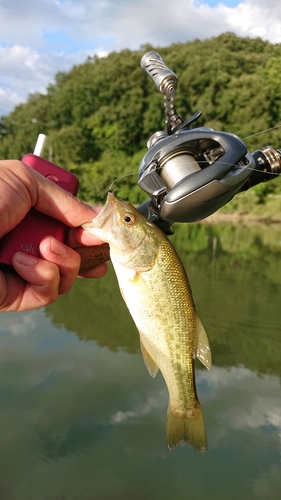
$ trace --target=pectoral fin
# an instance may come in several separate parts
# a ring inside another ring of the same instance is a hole
[[[141,340],[140,339],[140,343],[141,351],[143,356],[144,362],[147,368],[150,375],[151,375],[154,379],[159,369],[158,367],[145,347]]]
[[[196,356],[205,367],[209,370],[211,369],[212,363],[211,352],[209,343],[207,335],[205,330],[197,314],[196,316],[197,338],[197,349]]]

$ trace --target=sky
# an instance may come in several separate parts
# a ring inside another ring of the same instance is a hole
[[[11,112],[17,104],[26,101],[29,95],[36,92],[44,93],[58,71],[68,71],[75,65],[83,63],[90,56],[97,55],[101,57],[111,52],[124,49],[139,50],[143,44],[149,43],[159,48],[168,46],[173,43],[192,41],[196,38],[205,39],[230,31],[240,36],[260,37],[273,43],[281,43],[281,2],[277,0],[220,0],[129,0],[0,0],[0,117]]]

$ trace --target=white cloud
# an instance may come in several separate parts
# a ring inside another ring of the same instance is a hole
[[[148,396],[146,400],[142,402],[137,407],[132,410],[128,410],[124,411],[120,410],[113,414],[109,422],[114,425],[119,424],[127,423],[128,421],[148,415],[160,408],[164,413],[165,409],[165,405],[167,405],[167,399],[168,395],[167,390],[162,390],[158,392],[156,397]]]
[[[258,0],[246,0],[245,2],[241,2],[235,9],[224,8],[225,12],[225,18],[227,25],[229,25],[234,32],[242,36],[259,36],[272,42],[273,43],[281,43],[281,28],[279,20],[281,13],[281,7],[279,2],[272,1],[263,3]]]
[[[43,92],[58,71],[67,71],[74,65],[82,62],[90,55],[96,54],[103,55],[114,50],[118,51],[124,48],[134,50],[139,49],[142,44],[149,43],[159,47],[178,42],[184,42],[198,38],[204,39],[221,34],[226,31],[232,31],[241,36],[260,36],[275,43],[281,42],[281,26],[279,20],[281,16],[281,3],[274,0],[265,1],[261,0],[243,0],[234,8],[227,7],[227,0],[213,7],[196,0],[175,0],[172,4],[167,0],[156,0],[152,3],[148,0],[140,2],[125,0],[118,2],[114,0],[99,0],[94,2],[90,0],[25,0],[2,0],[0,8],[0,23],[1,27],[0,40],[0,116],[12,110],[15,104],[26,100],[29,93]]]
[[[276,447],[281,452],[281,396],[279,378],[275,376],[260,375],[243,366],[239,367],[224,368],[213,366],[212,371],[202,370],[196,370],[196,385],[206,421],[206,426],[211,414],[215,420],[209,440],[210,448],[220,447],[221,440],[234,431],[244,430],[250,433],[266,427],[271,427],[277,436]],[[164,419],[168,402],[168,393],[166,387],[160,390],[153,389],[153,380],[150,389],[152,393],[146,399],[136,402],[135,397],[127,403],[127,407],[116,411],[110,418],[110,424],[114,425],[131,424],[148,415],[153,414],[159,418]]]
[[[10,334],[13,336],[17,336],[21,335],[26,336],[32,331],[36,328],[36,324],[35,317],[33,311],[22,314],[19,316],[10,314],[8,315],[4,315],[1,319],[1,331]]]
[[[216,432],[216,439],[213,435],[213,444],[225,436],[227,431],[234,429],[240,430],[247,429],[256,429],[264,427],[271,427],[275,429],[279,439],[278,447],[281,453],[281,409],[280,386],[279,378],[274,376],[266,375],[261,376],[245,367],[241,366],[228,369],[215,367],[209,372],[202,370],[198,371],[196,379],[199,387],[201,383],[208,388],[207,394],[202,402],[204,408],[210,401],[225,401],[224,405],[217,413],[218,426]]]

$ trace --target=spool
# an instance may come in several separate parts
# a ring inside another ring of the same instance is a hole
[[[176,152],[164,160],[160,165],[159,175],[165,184],[168,190],[170,190],[183,179],[192,173],[196,172],[201,170],[197,162],[193,156],[184,152]]]

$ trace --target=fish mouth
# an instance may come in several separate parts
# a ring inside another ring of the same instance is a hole
[[[85,229],[91,232],[91,230],[99,229],[103,228],[104,225],[109,223],[109,220],[112,213],[115,208],[116,205],[118,200],[116,198],[113,193],[109,192],[108,193],[106,201],[106,202],[102,209],[96,217],[92,219],[92,221],[88,223],[82,224],[83,229]],[[110,226],[112,226],[114,218],[112,218],[112,223],[111,221]]]

